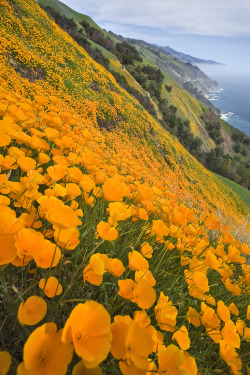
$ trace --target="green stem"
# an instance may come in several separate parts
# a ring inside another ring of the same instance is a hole
[[[61,297],[58,302],[58,304],[61,304],[64,298],[72,286],[79,272],[83,267],[84,263],[89,259],[91,255],[95,253],[96,249],[105,241],[103,239],[99,244],[95,245],[97,246],[85,256],[80,264],[73,275],[69,283],[67,288]]]

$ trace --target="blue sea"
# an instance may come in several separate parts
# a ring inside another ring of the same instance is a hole
[[[199,68],[211,78],[217,81],[221,91],[212,92],[212,103],[223,112],[220,117],[236,128],[242,131],[250,137],[250,68],[248,74],[230,69],[231,68],[225,65],[215,65],[199,64]]]

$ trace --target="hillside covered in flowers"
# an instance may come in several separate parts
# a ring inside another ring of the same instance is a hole
[[[186,151],[176,139],[148,114],[140,104],[118,85],[114,77],[100,65],[92,60],[86,51],[57,26],[33,0],[0,0],[0,267],[0,374],[35,375],[86,375],[113,374],[136,375],[250,374],[250,309],[249,305],[250,285],[249,245],[247,216],[248,208],[241,198]]]

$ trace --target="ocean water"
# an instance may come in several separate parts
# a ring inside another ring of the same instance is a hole
[[[236,128],[242,131],[250,137],[250,67],[248,74],[242,72],[236,71],[225,65],[215,65],[199,64],[199,68],[205,72],[212,79],[217,81],[220,87],[220,91],[212,92],[212,103],[223,112],[220,117]]]

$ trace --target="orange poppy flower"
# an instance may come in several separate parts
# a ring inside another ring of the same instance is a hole
[[[169,301],[168,297],[163,294],[165,293],[161,292],[160,295],[158,302],[155,308],[155,313],[156,319],[161,329],[167,331],[174,332],[176,323],[177,311],[177,309],[173,306],[171,301]]]
[[[17,220],[15,212],[8,207],[6,206],[0,206],[0,234],[14,234],[21,230],[24,225],[24,222],[22,214]]]
[[[142,245],[140,250],[143,255],[147,258],[152,258],[153,251],[152,246],[151,246],[146,242],[145,241]]]
[[[69,196],[74,198],[80,195],[81,195],[81,191],[78,185],[74,183],[67,183],[65,187],[66,190],[66,194]]]
[[[11,139],[10,135],[7,134],[1,131],[0,132],[0,147],[3,147],[9,145],[11,143]]]
[[[231,314],[238,316],[239,315],[239,311],[235,304],[232,302],[228,307],[229,310]]]
[[[87,301],[86,303],[77,305],[72,311],[63,329],[62,338],[62,342],[66,343],[73,342],[77,355],[81,357],[84,363],[87,368],[94,368],[106,358],[110,350],[112,337],[111,330],[111,323],[110,316],[104,307],[100,304],[94,301]]]
[[[103,274],[97,274],[92,270],[90,265],[88,265],[84,268],[83,273],[83,278],[84,282],[87,281],[92,284],[98,286],[102,283],[103,279]]]
[[[176,340],[182,350],[188,350],[190,347],[190,340],[188,334],[187,328],[184,326],[182,326],[179,330],[174,333],[172,337],[172,340]]]
[[[187,224],[187,220],[184,214],[178,210],[176,209],[173,210],[172,221],[177,225],[185,225]]]
[[[187,313],[187,317],[186,318],[188,322],[196,326],[197,327],[199,327],[201,323],[200,320],[200,315],[197,311],[197,310],[191,307],[190,306]]]
[[[62,292],[62,285],[60,284],[58,279],[52,276],[51,276],[47,279],[47,283],[45,278],[40,279],[39,284],[39,288],[43,290],[47,297],[52,298],[56,296],[56,295],[60,295]],[[46,286],[45,284],[46,282]]]
[[[64,248],[68,250],[72,250],[76,248],[76,246],[80,243],[79,238],[80,233],[74,226],[73,228],[63,229],[55,228],[54,235],[54,239],[57,244],[62,248]]]
[[[158,355],[159,371],[161,374],[165,374],[168,375],[181,373],[181,372],[177,370],[184,364],[184,354],[182,350],[181,350],[176,346],[172,344],[167,347],[163,347],[159,350]]]
[[[11,364],[11,355],[6,351],[0,351],[0,375],[7,375],[8,371],[9,371]]]
[[[29,157],[22,156],[17,159],[17,163],[23,171],[27,172],[27,171],[35,169],[36,165],[36,161],[33,159]]]
[[[214,310],[203,302],[201,302],[201,309],[202,313],[203,313],[201,317],[201,321],[203,325],[204,326],[208,328],[219,328],[221,323],[221,322]]]
[[[219,343],[220,347],[219,352],[220,356],[226,363],[230,364],[238,357],[238,353],[236,352],[234,347],[228,344],[223,340],[220,340]]]
[[[15,243],[16,243],[16,239],[14,235],[12,234],[0,234],[0,265],[2,265],[7,264],[13,261],[17,256],[17,249]]]
[[[42,233],[30,228],[24,228],[19,231],[17,236],[16,245],[19,257],[20,256],[29,255],[33,256],[38,254],[43,250],[44,250],[45,245],[45,241],[44,237]]]
[[[156,299],[156,294],[155,290],[151,287],[146,279],[139,279],[138,283],[135,284],[134,293],[134,298],[133,302],[137,303],[138,306],[143,309],[147,309],[151,307],[154,303]]]
[[[81,225],[82,223],[75,212],[68,206],[64,206],[64,207],[57,208],[52,210],[49,210],[46,214],[46,218],[47,220],[58,228],[63,229],[67,229]]]
[[[16,267],[22,267],[27,265],[33,258],[32,256],[26,256],[28,255],[21,257],[18,256],[10,263]]]
[[[205,261],[205,264],[209,267],[215,270],[218,270],[220,266],[220,262],[218,260],[216,256],[212,251],[208,249]]]
[[[217,313],[219,317],[222,321],[226,322],[230,320],[230,312],[228,308],[224,303],[223,301],[219,300],[217,303]]]
[[[102,171],[98,171],[96,174],[95,179],[96,183],[103,183],[106,177],[106,174]]]
[[[18,310],[18,318],[19,322],[23,325],[34,325],[38,323],[45,317],[47,310],[47,305],[45,301],[40,297],[36,296],[31,296],[25,301],[27,302],[21,302],[21,303]]]
[[[48,167],[47,170],[48,174],[52,181],[57,181],[61,179],[66,175],[67,171],[67,167],[63,165],[57,164],[56,165]]]
[[[126,343],[125,343],[127,331],[130,324],[131,324],[132,320],[128,315],[124,316],[120,316],[118,315],[114,317],[114,321],[111,326],[112,337],[111,352],[114,357],[114,358],[119,359],[123,358],[125,356],[126,350]]]
[[[131,253],[130,251],[128,255],[129,257],[129,268],[136,271],[139,270],[146,270],[149,268],[149,264],[147,260],[144,258],[142,254],[141,254],[137,251],[133,250]]]
[[[74,166],[69,168],[68,169],[68,173],[67,171],[70,181],[77,183],[78,184],[79,184],[83,177],[83,175],[81,171],[78,167]]]
[[[161,220],[153,220],[152,230],[153,234],[161,235],[164,236],[168,236],[168,235],[170,231],[169,227]]]
[[[2,164],[1,167],[4,170],[12,169],[14,170],[18,168],[18,165],[16,163],[16,159],[14,157],[7,155],[6,155]]]
[[[160,196],[164,195],[163,194],[163,193],[160,189],[155,186],[153,186],[152,189],[155,195]]]
[[[45,193],[47,196],[54,194],[55,196],[59,196],[62,197],[66,196],[67,192],[67,190],[63,186],[59,184],[55,184],[53,187],[53,190],[49,189],[46,190]]]
[[[186,276],[186,280],[189,285],[189,291],[190,295],[196,298],[202,299],[205,292],[209,291],[209,289],[208,280],[206,276],[203,272],[197,271],[193,273],[190,273],[190,271],[186,270],[184,272]]]
[[[61,338],[62,334],[62,330],[57,331],[57,327],[55,323],[50,322],[44,324],[33,331],[24,345],[23,354],[23,362],[18,366],[17,375],[39,375],[43,374],[50,375],[65,375],[67,371],[68,365],[71,362],[73,354],[73,345],[68,343],[66,344],[62,343]]]
[[[50,197],[43,195],[42,196],[38,198],[37,202],[40,204],[39,215],[40,217],[44,217],[45,216],[47,211],[55,209],[64,207],[64,203],[59,199],[55,197],[51,196]]]
[[[222,339],[221,333],[219,328],[207,328],[206,326],[206,332],[209,337],[216,343],[219,343],[220,339],[221,341]]]
[[[149,334],[142,329],[139,324],[131,319],[124,319],[127,317],[121,317],[117,316],[114,321],[111,328],[113,336],[111,351],[112,355],[117,359],[122,359],[119,364],[121,370],[123,374],[136,373],[140,370],[144,370],[144,371],[148,368],[149,364],[147,360],[148,355],[152,352],[153,348],[153,343],[152,339]],[[131,365],[137,371],[135,372],[129,371]],[[125,372],[123,371],[125,365]]]
[[[21,215],[24,221],[24,225],[27,227],[33,227],[34,229],[38,229],[42,226],[42,222],[38,220],[39,218],[37,212],[32,212],[29,214],[25,213]]]
[[[86,280],[95,285],[99,286],[101,283],[103,279],[103,275],[105,271],[105,266],[104,262],[101,257],[97,254],[93,254],[90,258],[89,264],[84,268],[83,273],[84,283]]]
[[[131,279],[127,279],[125,280],[119,280],[118,283],[119,289],[120,287],[118,294],[119,295],[126,299],[132,299],[134,298],[134,294],[135,282]]]
[[[10,199],[7,197],[3,195],[0,195],[0,206],[8,206],[10,203]]]
[[[103,194],[106,200],[111,201],[120,201],[124,198],[123,197],[128,195],[129,194],[129,190],[125,184],[124,182],[121,182],[117,179],[113,178],[110,178],[106,179],[102,187],[103,191]]]
[[[153,276],[152,272],[149,270],[146,270],[142,271],[136,271],[135,274],[135,280],[137,283],[140,279],[144,279],[147,280],[148,284],[152,287],[156,285],[156,281],[154,277]]]
[[[97,232],[99,236],[103,239],[108,241],[112,241],[118,238],[118,232],[114,226],[113,228],[110,224],[103,221],[101,221],[97,226]]]
[[[54,128],[49,127],[47,128],[44,129],[45,136],[46,134],[47,139],[53,142],[54,140],[60,136],[60,134],[58,130]]]
[[[87,175],[82,175],[80,182],[80,185],[83,191],[88,193],[93,189],[95,188],[95,183],[91,177]]]
[[[247,255],[250,255],[250,248],[247,244],[243,243],[245,244],[242,244],[241,248],[241,252]]]
[[[246,328],[246,323],[242,320],[239,318],[237,318],[236,325],[235,323],[237,330],[237,331],[241,337],[243,337],[246,329],[247,327]]]
[[[125,266],[124,268],[122,261],[116,258],[112,258],[114,259],[110,259],[110,260],[108,268],[108,272],[114,276],[116,277],[120,277],[124,272],[125,270]]]
[[[184,363],[180,367],[181,370],[186,370],[188,374],[192,374],[194,375],[198,374],[198,368],[194,358],[187,352],[185,352],[183,353],[184,357]]]
[[[222,330],[221,329],[221,334],[224,341],[229,345],[235,348],[240,348],[240,338],[237,332],[237,329],[232,320],[228,320],[225,324]]]
[[[153,200],[154,196],[154,193],[151,187],[147,186],[143,184],[142,184],[138,186],[138,191],[141,199],[149,200]]]
[[[48,156],[47,154],[40,152],[42,153],[39,153],[38,157],[39,163],[40,165],[48,163],[50,160],[49,154]]]
[[[127,205],[126,205],[121,202],[114,202],[109,204],[109,208],[106,210],[108,211],[110,216],[114,222],[125,220],[131,216],[131,212],[127,207]]]
[[[215,215],[215,214],[212,213],[206,218],[205,223],[206,228],[211,229],[209,230],[214,230],[219,228],[220,226],[220,222]]]
[[[227,290],[229,290],[232,294],[236,296],[240,296],[241,294],[241,290],[239,286],[235,283],[232,283],[230,279],[228,277],[224,282],[224,284]]]
[[[175,247],[173,244],[166,241],[166,249],[169,250],[173,250]]]
[[[58,263],[61,258],[61,251],[59,247],[55,244],[49,241],[50,240],[45,240],[44,247],[42,251],[37,254],[33,256],[37,266],[42,268],[46,268],[55,267]]]
[[[42,106],[48,104],[49,100],[48,102],[48,99],[40,95],[35,95],[34,100],[35,98],[36,103],[40,106]]]
[[[72,375],[102,375],[102,370],[100,366],[99,366],[92,368],[88,368],[85,366],[83,361],[79,361],[74,367],[72,373]]]
[[[133,320],[139,324],[141,328],[145,328],[149,326],[151,324],[151,320],[149,316],[146,314],[145,310],[141,310],[139,311],[135,311],[133,315]]]

